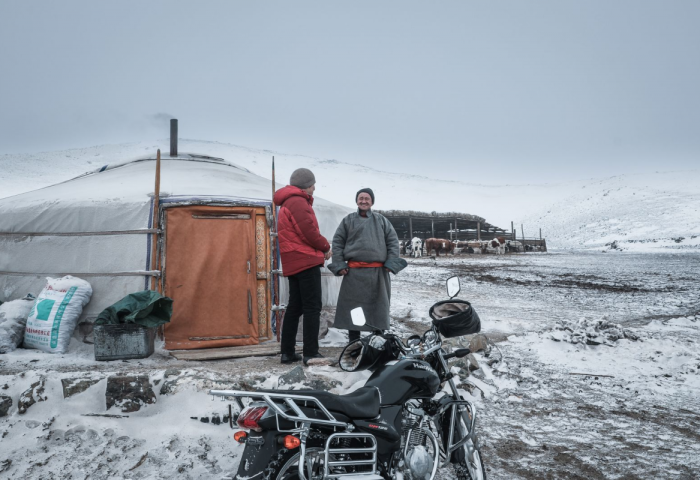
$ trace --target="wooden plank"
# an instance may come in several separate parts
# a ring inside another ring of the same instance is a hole
[[[238,358],[244,358],[258,356],[271,356],[280,354],[280,345],[276,342],[271,342],[262,344],[245,346],[202,349],[186,350],[175,350],[168,352],[174,357],[179,360],[189,360],[193,361],[204,360],[214,360]]]

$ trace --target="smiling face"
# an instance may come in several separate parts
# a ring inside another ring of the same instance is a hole
[[[366,212],[370,209],[372,205],[372,201],[371,197],[368,193],[364,192],[358,196],[357,201],[357,205],[360,211]]]

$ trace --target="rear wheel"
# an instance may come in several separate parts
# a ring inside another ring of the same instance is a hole
[[[296,480],[300,479],[299,472],[299,463],[300,449],[288,450],[283,448],[277,452],[277,455],[273,457],[264,472],[263,480]],[[323,455],[324,449],[320,447],[312,447],[306,449],[305,459],[307,467],[305,471],[308,480],[323,479],[324,468],[323,467]],[[309,468],[311,469],[312,474],[309,478]]]

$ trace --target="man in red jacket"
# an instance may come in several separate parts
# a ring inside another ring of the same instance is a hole
[[[321,235],[316,217],[312,208],[315,185],[315,175],[308,169],[300,168],[292,173],[289,185],[277,191],[274,196],[274,203],[280,207],[277,227],[283,274],[289,281],[289,300],[283,322],[281,337],[281,363],[285,364],[300,361],[302,357],[294,352],[299,318],[303,313],[303,360],[306,366],[312,358],[324,358],[319,352],[318,337],[322,304],[321,273],[320,269],[324,262],[331,257],[331,247],[327,239]]]

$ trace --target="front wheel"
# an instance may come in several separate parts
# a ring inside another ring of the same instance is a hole
[[[464,460],[453,466],[457,475],[458,480],[486,480],[486,475],[481,452],[475,449],[473,455],[473,461],[469,461],[466,454]],[[473,448],[472,440],[469,440],[462,449],[468,448],[468,444],[472,444],[470,448]]]
[[[486,480],[486,474],[481,453],[475,446],[473,440],[469,439],[462,447],[455,452],[454,460],[457,460],[454,466],[458,480]],[[467,427],[462,418],[460,418],[457,427],[461,436],[466,436],[468,431]]]

